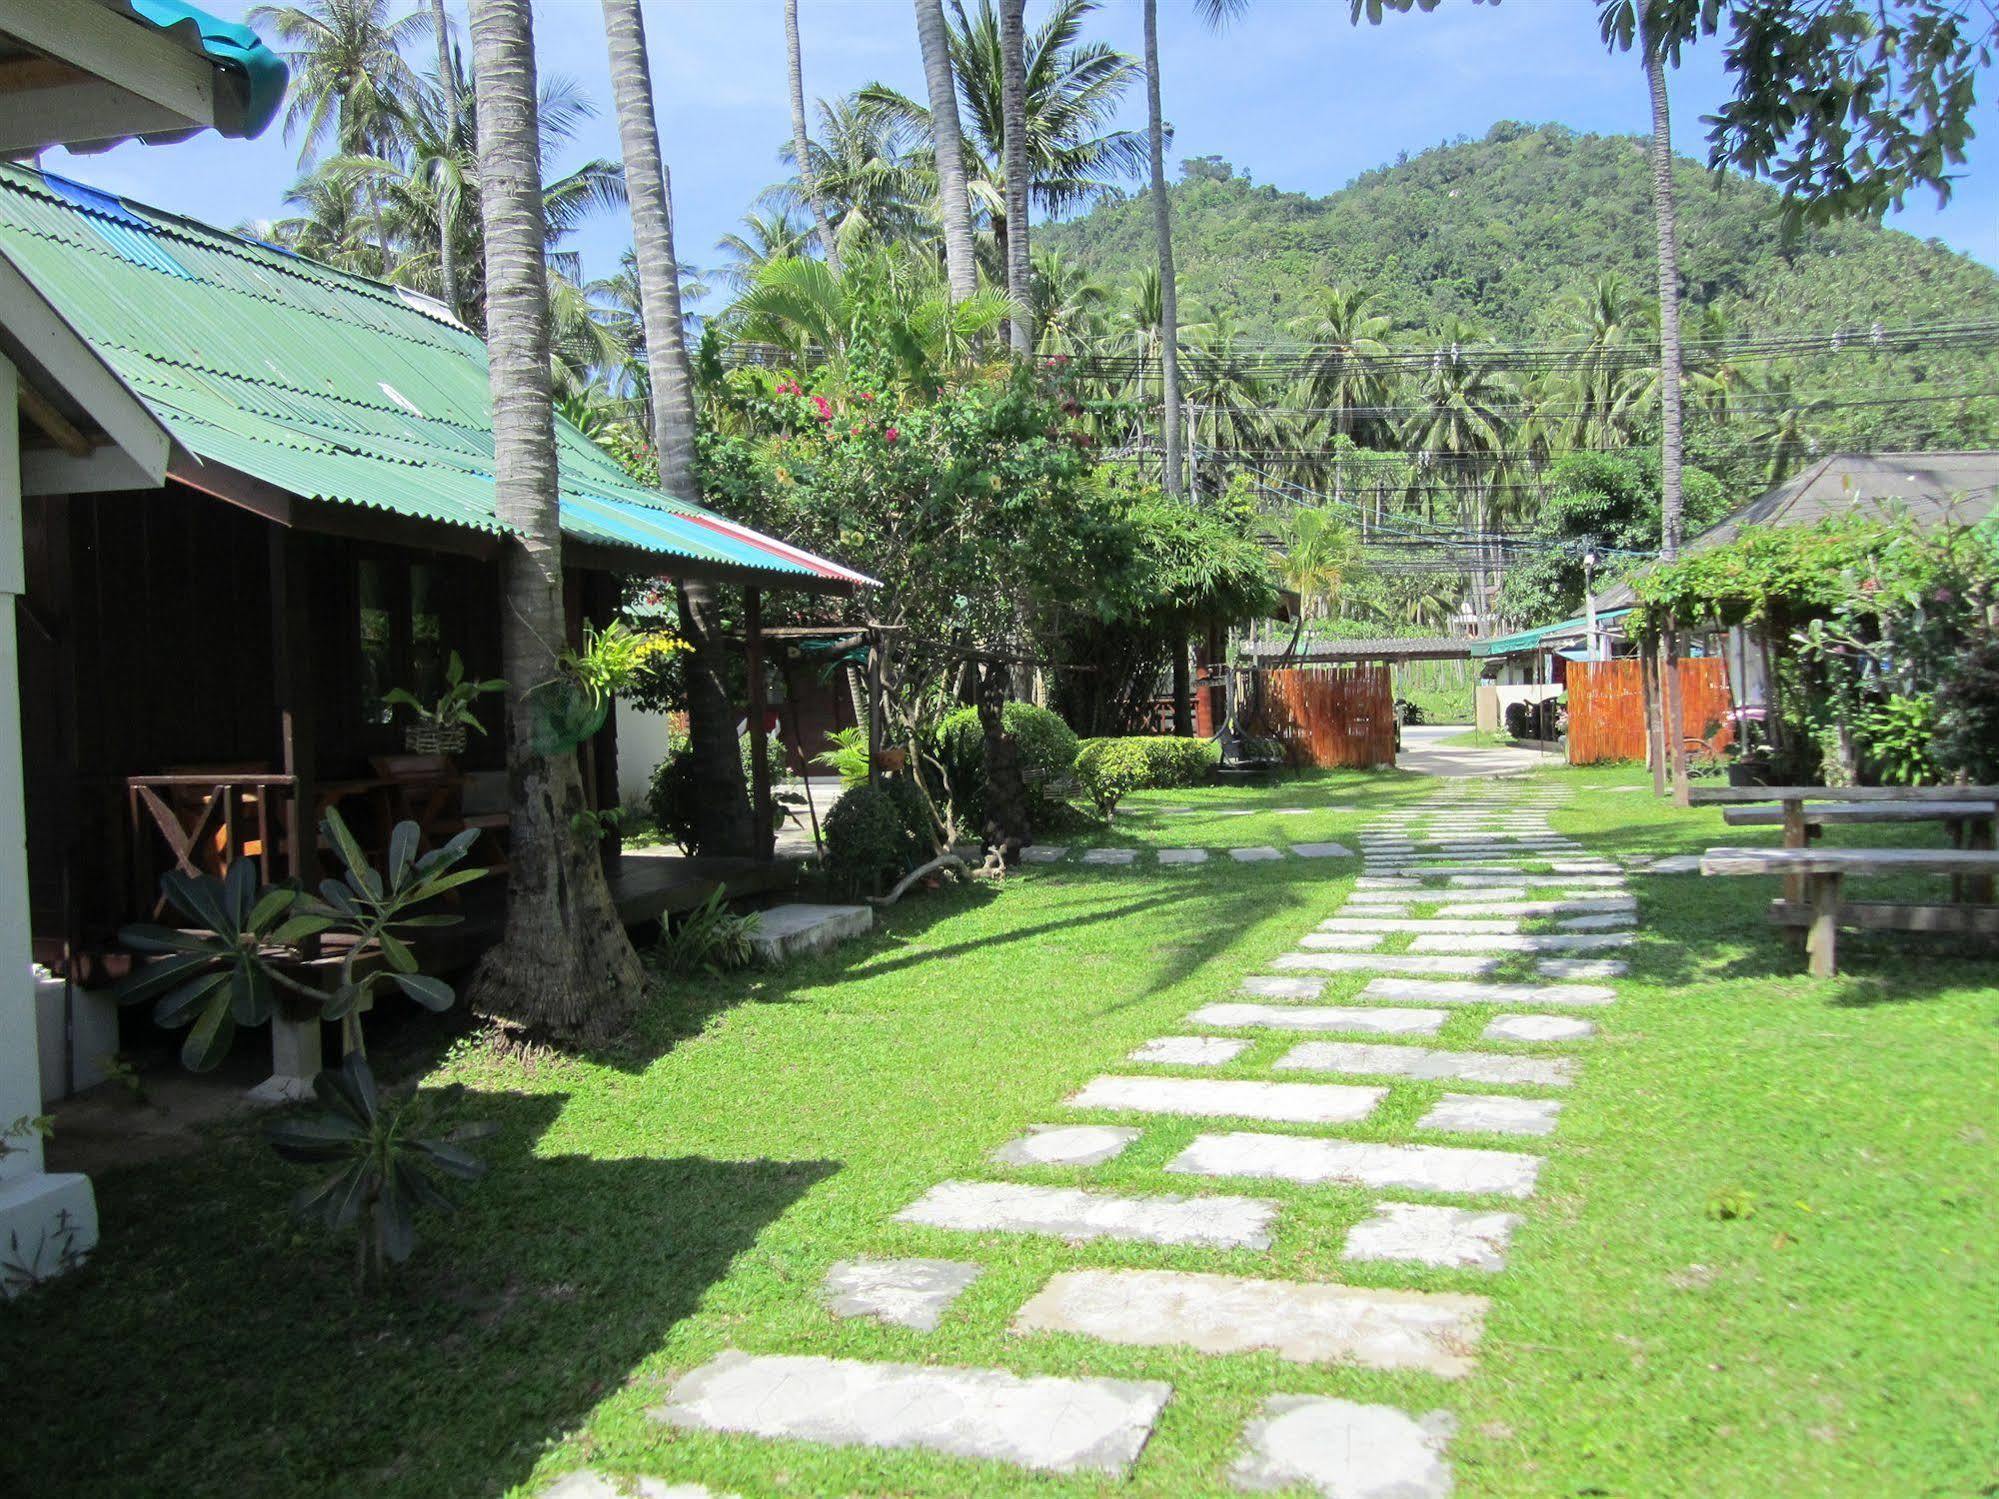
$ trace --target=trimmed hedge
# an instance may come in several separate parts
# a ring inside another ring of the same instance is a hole
[[[821,823],[828,877],[835,886],[849,892],[874,892],[884,880],[899,877],[906,868],[911,835],[891,793],[863,782],[841,794]]]
[[[1172,736],[1133,736],[1084,741],[1075,760],[1075,773],[1101,815],[1109,820],[1121,798],[1133,791],[1198,785],[1220,760],[1220,745],[1210,740]]]

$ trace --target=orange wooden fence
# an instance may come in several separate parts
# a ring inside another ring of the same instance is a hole
[[[1341,667],[1272,669],[1264,672],[1266,719],[1271,732],[1285,742],[1292,764],[1324,768],[1392,766],[1395,760],[1395,721],[1390,668],[1380,663]]]
[[[1647,753],[1641,662],[1635,657],[1595,663],[1570,662],[1567,672],[1569,762],[1578,765],[1625,760],[1645,761]],[[1733,737],[1732,704],[1724,661],[1717,657],[1679,661],[1682,733],[1689,738],[1705,738],[1719,750]]]

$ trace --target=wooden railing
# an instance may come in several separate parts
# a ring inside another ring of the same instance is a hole
[[[295,777],[278,773],[211,771],[137,776],[126,778],[133,911],[158,916],[164,907],[158,892],[159,876],[171,869],[192,875],[220,874],[242,857],[257,858],[264,883],[274,882],[291,874],[279,843],[288,831]]]

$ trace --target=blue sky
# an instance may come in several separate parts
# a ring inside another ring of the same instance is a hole
[[[1641,71],[1629,55],[1609,56],[1598,39],[1589,0],[1514,0],[1497,7],[1450,0],[1429,16],[1391,17],[1380,29],[1348,25],[1346,0],[1255,0],[1248,15],[1217,36],[1197,20],[1192,0],[1161,0],[1162,77],[1177,155],[1221,154],[1262,182],[1316,194],[1334,191],[1361,171],[1462,134],[1481,136],[1495,120],[1555,121],[1586,132],[1638,132],[1650,128]],[[662,131],[674,184],[679,254],[703,266],[759,190],[782,174],[776,155],[789,130],[780,0],[645,0]],[[225,225],[278,214],[298,153],[275,128],[249,143],[206,137],[165,148],[130,144],[88,159],[50,153],[44,165],[99,187]],[[922,80],[910,0],[800,0],[807,94],[831,96],[880,79],[920,96]],[[602,105],[576,156],[617,155],[599,5],[593,0],[536,0],[537,45],[542,70],[574,77]],[[1913,198],[1893,224],[1999,266],[1999,155],[1991,141],[1977,141],[1951,203],[1939,209],[1928,192]],[[1701,119],[1726,93],[1718,46],[1691,51],[1672,81],[1676,145],[1704,157]],[[1087,24],[1091,33],[1135,54],[1141,45],[1139,0],[1107,0]],[[607,271],[628,237],[626,226],[607,215],[578,239],[591,274]],[[237,0],[206,0],[211,11],[236,17],[250,7]],[[1134,89],[1126,123],[1142,129],[1144,97]],[[464,0],[448,6],[462,29]],[[1979,111],[1992,121],[1992,90]],[[1044,8],[1030,0],[1030,25]]]

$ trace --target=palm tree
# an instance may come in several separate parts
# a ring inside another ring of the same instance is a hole
[[[438,229],[440,287],[444,301],[455,312],[459,306],[456,266],[456,249],[452,225],[456,215],[460,183],[440,183]],[[443,118],[454,123],[460,117],[457,63],[451,52],[449,26],[443,0],[430,0],[432,26],[435,34],[438,84],[444,105]]]
[[[1026,81],[1024,49],[1024,0],[1000,0],[999,39],[1002,77],[1001,128],[1004,161],[1006,214],[1009,233],[1006,249],[1006,286],[1014,308],[1010,321],[1010,343],[1017,356],[1031,352],[1034,336],[1029,302],[1032,294],[1032,265],[1030,256]]]
[[[1109,301],[1109,291],[1055,250],[1037,255],[1032,302],[1033,322],[1038,331],[1036,352],[1046,355],[1073,354],[1101,340],[1105,308]]]
[[[1148,146],[1145,134],[1112,128],[1125,96],[1141,72],[1134,60],[1106,45],[1080,40],[1083,19],[1096,8],[1095,0],[1056,0],[1045,22],[1027,39],[1024,71],[1029,197],[1044,213],[1057,214],[1088,206],[1146,168]],[[991,229],[1003,282],[1009,239],[1004,164],[1004,68],[999,19],[992,0],[983,0],[970,12],[954,0],[955,21],[949,26],[949,54],[958,87],[969,198]],[[934,140],[937,130],[929,109],[878,82],[860,91],[860,102]]]
[[[911,151],[910,127],[863,103],[856,95],[819,103],[819,138],[807,140],[806,150],[821,207],[831,207],[831,237],[844,255],[847,246],[866,240],[914,240],[926,236],[928,184]],[[805,207],[800,180],[768,188],[759,201],[766,206],[797,210]],[[796,165],[796,148],[788,142],[780,152],[780,160]],[[839,256],[829,256],[837,271]]]
[[[1650,337],[1653,310],[1615,272],[1603,273],[1566,300],[1563,310],[1569,326],[1582,335],[1582,346],[1572,366],[1565,437],[1574,446],[1612,446],[1632,437],[1633,417],[1651,389],[1642,372],[1631,363],[1635,332]]]
[[[556,650],[566,637],[557,462],[549,381],[549,322],[541,215],[540,148],[529,0],[474,0],[472,16],[488,292],[487,328],[493,412],[495,515],[513,536],[501,553],[505,602],[501,628],[508,718],[507,757],[512,798],[506,923],[502,940],[482,957],[469,992],[479,1008],[570,1039],[598,1043],[616,1032],[635,1011],[645,989],[645,976],[609,894],[595,838],[579,836],[570,823],[588,810],[574,753],[543,753],[537,731],[541,690],[558,676]]]
[[[1404,446],[1413,451],[1417,473],[1434,475],[1446,463],[1446,475],[1461,492],[1462,519],[1471,534],[1467,546],[1474,559],[1474,614],[1485,634],[1499,556],[1492,543],[1494,490],[1510,444],[1505,408],[1518,398],[1509,381],[1484,361],[1466,357],[1465,346],[1475,340],[1469,329],[1452,319],[1440,332],[1440,353],[1417,392],[1421,407],[1404,428]]]
[[[1224,458],[1247,457],[1253,467],[1262,467],[1266,449],[1273,446],[1269,411],[1272,405],[1269,387],[1257,370],[1255,358],[1240,347],[1234,321],[1225,313],[1189,328],[1186,397],[1195,412],[1187,436],[1196,470],[1203,445]]]
[[[297,5],[256,5],[245,17],[250,26],[282,45],[292,73],[285,118],[286,139],[297,136],[301,143],[300,165],[309,164],[329,132],[343,155],[369,155],[391,139],[404,106],[420,91],[418,78],[401,52],[429,23],[415,12],[392,18],[390,0],[302,0]]]
[[[1279,552],[1274,568],[1282,588],[1299,596],[1300,606],[1290,650],[1295,654],[1308,622],[1329,618],[1342,589],[1361,566],[1360,541],[1355,529],[1329,509],[1299,506],[1266,521],[1265,534]]]
[[[1677,221],[1664,49],[1649,3],[1638,0],[1638,32],[1651,108],[1652,135],[1650,144],[1659,290],[1661,449],[1661,561],[1675,560],[1681,540],[1683,506],[1682,477],[1683,448]]]
[[[716,249],[727,257],[727,263],[716,269],[715,274],[726,285],[740,292],[754,283],[763,266],[775,260],[802,256],[807,253],[812,233],[810,226],[801,223],[788,205],[780,205],[770,212],[751,211],[743,216],[740,230],[725,235],[717,241]]]
[[[1302,404],[1316,414],[1329,414],[1333,419],[1327,423],[1335,436],[1350,437],[1355,435],[1354,408],[1380,406],[1385,392],[1382,374],[1368,364],[1386,356],[1390,319],[1371,310],[1369,293],[1336,287],[1322,291],[1316,311],[1296,324],[1298,333],[1313,348],[1302,377]],[[1378,432],[1383,424],[1377,418],[1367,421],[1368,429]]]
[[[784,19],[787,53],[793,151],[803,196],[814,220],[822,249],[837,274],[839,267],[839,248],[833,237],[815,181],[811,153],[808,148],[802,69],[802,57],[798,18],[798,0],[784,0]]]
[[[670,193],[653,104],[643,18],[638,0],[602,0],[641,290],[660,486],[669,494],[698,505],[702,496],[695,461],[695,395],[682,324],[682,305],[671,215]],[[723,677],[719,625],[713,591],[704,581],[678,581],[681,628],[690,645],[686,669],[690,743],[701,784],[695,833],[704,852],[739,855],[768,852],[752,849],[752,817],[746,796],[730,698]]]
[[[1162,110],[1157,28],[1157,0],[1144,0],[1143,13],[1148,115],[1148,149],[1160,309],[1161,423],[1165,490],[1176,498],[1183,494],[1177,300],[1177,283],[1173,253],[1171,215],[1164,166],[1165,132]]]
[[[924,64],[938,184],[939,215],[944,242],[950,297],[964,301],[977,291],[977,273],[962,131],[957,104],[957,88],[941,0],[914,0],[917,27]]]

